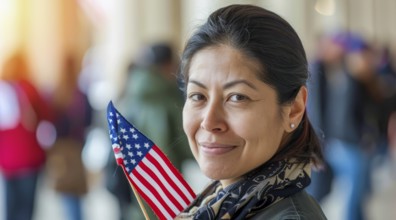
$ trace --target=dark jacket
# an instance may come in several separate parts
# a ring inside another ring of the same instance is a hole
[[[303,190],[300,192],[294,195],[284,199],[270,206],[254,216],[255,217],[249,218],[252,220],[321,220],[327,219],[324,214],[321,208],[315,200]]]
[[[369,105],[368,95],[362,84],[352,77],[344,67],[338,71],[332,72],[327,71],[323,62],[318,61],[310,65],[311,76],[309,85],[309,98],[307,106],[310,120],[319,134],[324,133],[326,139],[334,138],[355,144],[360,144],[363,133],[363,129],[365,125],[364,110]],[[337,83],[329,81],[327,75],[336,75]]]

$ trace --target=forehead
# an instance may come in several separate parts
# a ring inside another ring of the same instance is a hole
[[[248,57],[243,53],[239,50],[227,45],[218,45],[205,48],[199,51],[192,57],[189,70],[188,75],[193,78],[218,77],[222,78],[226,77],[241,78],[249,78],[259,80],[258,74],[261,72],[259,63],[253,59]]]

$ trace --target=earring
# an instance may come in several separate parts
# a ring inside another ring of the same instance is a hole
[[[295,124],[293,123],[289,126],[293,129],[295,128]]]

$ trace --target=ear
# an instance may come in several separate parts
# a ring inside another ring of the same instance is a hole
[[[284,116],[284,128],[286,132],[291,132],[296,128],[298,127],[301,121],[304,114],[306,108],[306,104],[308,93],[306,86],[302,86],[299,91],[295,99],[288,107],[284,113],[286,113]]]

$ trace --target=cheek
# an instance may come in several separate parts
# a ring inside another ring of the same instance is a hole
[[[283,132],[282,121],[278,119],[276,115],[272,114],[267,116],[257,117],[257,113],[255,117],[249,119],[251,120],[245,120],[244,124],[241,122],[237,123],[241,126],[235,127],[237,129],[236,133],[240,136],[244,138],[246,142],[250,145],[257,146],[255,147],[267,146],[272,149],[263,149],[263,151],[273,151],[276,147],[282,137]]]
[[[197,158],[197,150],[198,152],[195,142],[195,135],[199,126],[199,124],[197,120],[197,117],[194,117],[194,114],[185,107],[184,106],[183,113],[183,129],[187,137],[189,144],[190,149],[195,158]]]
[[[194,121],[194,114],[185,106],[183,109],[183,128],[185,133],[189,140],[190,143],[192,138],[194,138],[194,134],[196,129],[197,123],[196,118]]]
[[[238,136],[243,137],[247,139],[254,139],[261,136],[260,134],[266,129],[268,122],[262,118],[257,113],[253,112],[254,113],[248,113],[239,117],[238,116],[234,116],[232,120],[230,120],[230,127],[232,127],[234,131]]]

